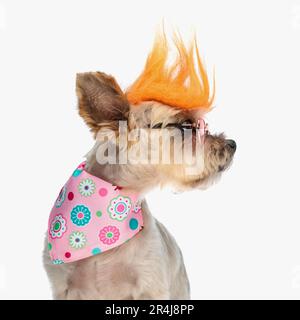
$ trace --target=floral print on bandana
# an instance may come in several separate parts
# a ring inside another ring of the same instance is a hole
[[[117,196],[119,197],[113,198],[110,202],[110,204],[107,209],[111,218],[119,221],[123,221],[127,217],[129,212],[130,212],[131,206],[131,201],[129,197]]]
[[[81,174],[84,169],[85,165],[85,163],[81,163],[74,171],[72,175],[73,177],[77,177]]]
[[[78,187],[78,189],[81,195],[86,197],[90,196],[94,193],[96,188],[95,184],[92,179],[90,179],[88,178],[81,181]]]
[[[55,259],[51,261],[53,262],[52,263],[55,265],[64,264],[63,260],[59,259]]]
[[[59,238],[61,238],[66,231],[67,229],[66,224],[66,220],[61,216],[63,215],[58,215],[56,216],[55,216],[51,223],[49,233],[52,239]]]
[[[134,206],[134,209],[133,209],[136,214],[141,212],[141,206],[140,205],[136,203]]]
[[[123,190],[102,179],[87,172],[85,168],[85,163],[81,163],[76,169],[64,185],[52,208],[48,222],[48,248],[47,253],[55,265],[64,263],[65,264],[84,259],[96,255],[101,254],[125,243],[141,231],[143,226],[143,219],[142,210],[140,209],[139,194]]]
[[[61,206],[63,203],[66,197],[66,187],[64,186],[60,191],[60,192],[57,199],[56,200],[55,205],[57,208],[61,207]]]
[[[75,231],[69,237],[69,242],[70,246],[76,249],[80,249],[84,247],[87,241],[84,233],[83,232]]]
[[[105,244],[109,245],[113,244],[119,239],[120,233],[118,228],[114,226],[107,226],[100,230],[99,237],[101,239],[99,240]]]
[[[78,226],[84,226],[89,223],[89,222],[91,218],[91,213],[89,209],[86,206],[82,205],[78,205],[74,207],[71,212],[71,219],[74,224]]]

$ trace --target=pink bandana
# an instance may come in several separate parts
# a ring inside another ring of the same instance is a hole
[[[80,260],[108,250],[121,245],[130,239],[140,231],[143,227],[143,220],[141,208],[138,201],[138,194],[130,193],[123,194],[121,188],[113,185],[97,177],[90,174],[84,170],[85,162],[78,166],[70,178],[61,190],[52,210],[50,214],[48,226],[48,247],[50,256],[53,264],[60,264]]]

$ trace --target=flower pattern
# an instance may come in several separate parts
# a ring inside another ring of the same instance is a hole
[[[55,216],[51,223],[49,230],[49,233],[52,239],[59,238],[61,238],[66,231],[67,230],[66,221],[62,216],[63,215],[58,215],[56,216]]]
[[[92,179],[91,179],[88,178],[81,181],[78,187],[78,189],[81,195],[87,197],[91,196],[95,191],[96,187],[95,184]]]
[[[131,201],[129,197],[121,196],[117,196],[119,197],[114,198],[111,200],[107,210],[111,218],[119,221],[123,221],[127,216],[130,211],[131,207]]]
[[[72,175],[63,186],[54,202],[49,218],[47,236],[47,252],[54,265],[71,263],[95,255],[103,253],[126,242],[137,234],[143,228],[143,219],[139,194],[131,192],[125,193],[122,189],[96,176],[92,175],[85,170],[85,163],[83,163],[74,170]]]
[[[100,230],[99,237],[101,242],[108,245],[114,244],[119,238],[120,237],[120,233],[118,228],[114,226],[107,226]]]
[[[57,198],[55,203],[55,207],[57,208],[61,207],[61,206],[63,203],[66,197],[66,187],[64,186],[60,191],[60,192]]]
[[[137,214],[141,212],[141,207],[137,202],[134,206],[134,207],[133,211]]]
[[[74,177],[78,177],[82,172],[85,166],[85,163],[81,163],[74,171],[72,175]]]
[[[70,246],[76,249],[80,249],[84,247],[85,246],[87,241],[86,238],[85,234],[83,232],[75,231],[74,232],[73,231],[69,237],[69,242]]]
[[[63,264],[64,263],[63,260],[59,259],[56,259],[52,260],[52,263],[55,265]]]
[[[70,216],[71,214],[71,219],[74,224],[78,226],[84,226],[89,223],[89,222],[91,218],[91,213],[87,206],[81,205],[76,205],[72,210]]]

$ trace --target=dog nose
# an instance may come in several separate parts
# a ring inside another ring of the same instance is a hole
[[[237,146],[235,141],[230,139],[227,139],[226,142],[229,147],[234,151],[235,151]]]

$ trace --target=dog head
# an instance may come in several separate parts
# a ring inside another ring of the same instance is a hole
[[[105,178],[121,186],[146,189],[158,184],[165,184],[170,183],[180,190],[206,187],[220,175],[231,164],[236,148],[236,143],[230,139],[226,139],[224,134],[218,135],[213,135],[198,123],[203,123],[204,114],[210,110],[214,95],[210,93],[208,78],[198,53],[196,42],[188,51],[178,37],[175,43],[179,53],[179,57],[172,66],[165,67],[168,50],[166,41],[164,37],[157,40],[151,53],[148,58],[144,71],[136,81],[127,91],[123,92],[113,77],[100,72],[78,74],[76,86],[79,103],[79,112],[94,134],[97,139],[96,146],[88,155],[89,169],[92,173]],[[115,158],[113,163],[99,163],[98,150],[102,151],[102,159],[105,155],[104,148],[108,152],[113,149],[112,154]],[[125,124],[127,140],[125,144],[121,136],[120,123]],[[194,62],[194,49],[197,57],[198,74]],[[134,139],[128,139],[132,132],[136,133]],[[125,163],[123,152],[127,152]],[[122,161],[119,160],[122,153]]]

